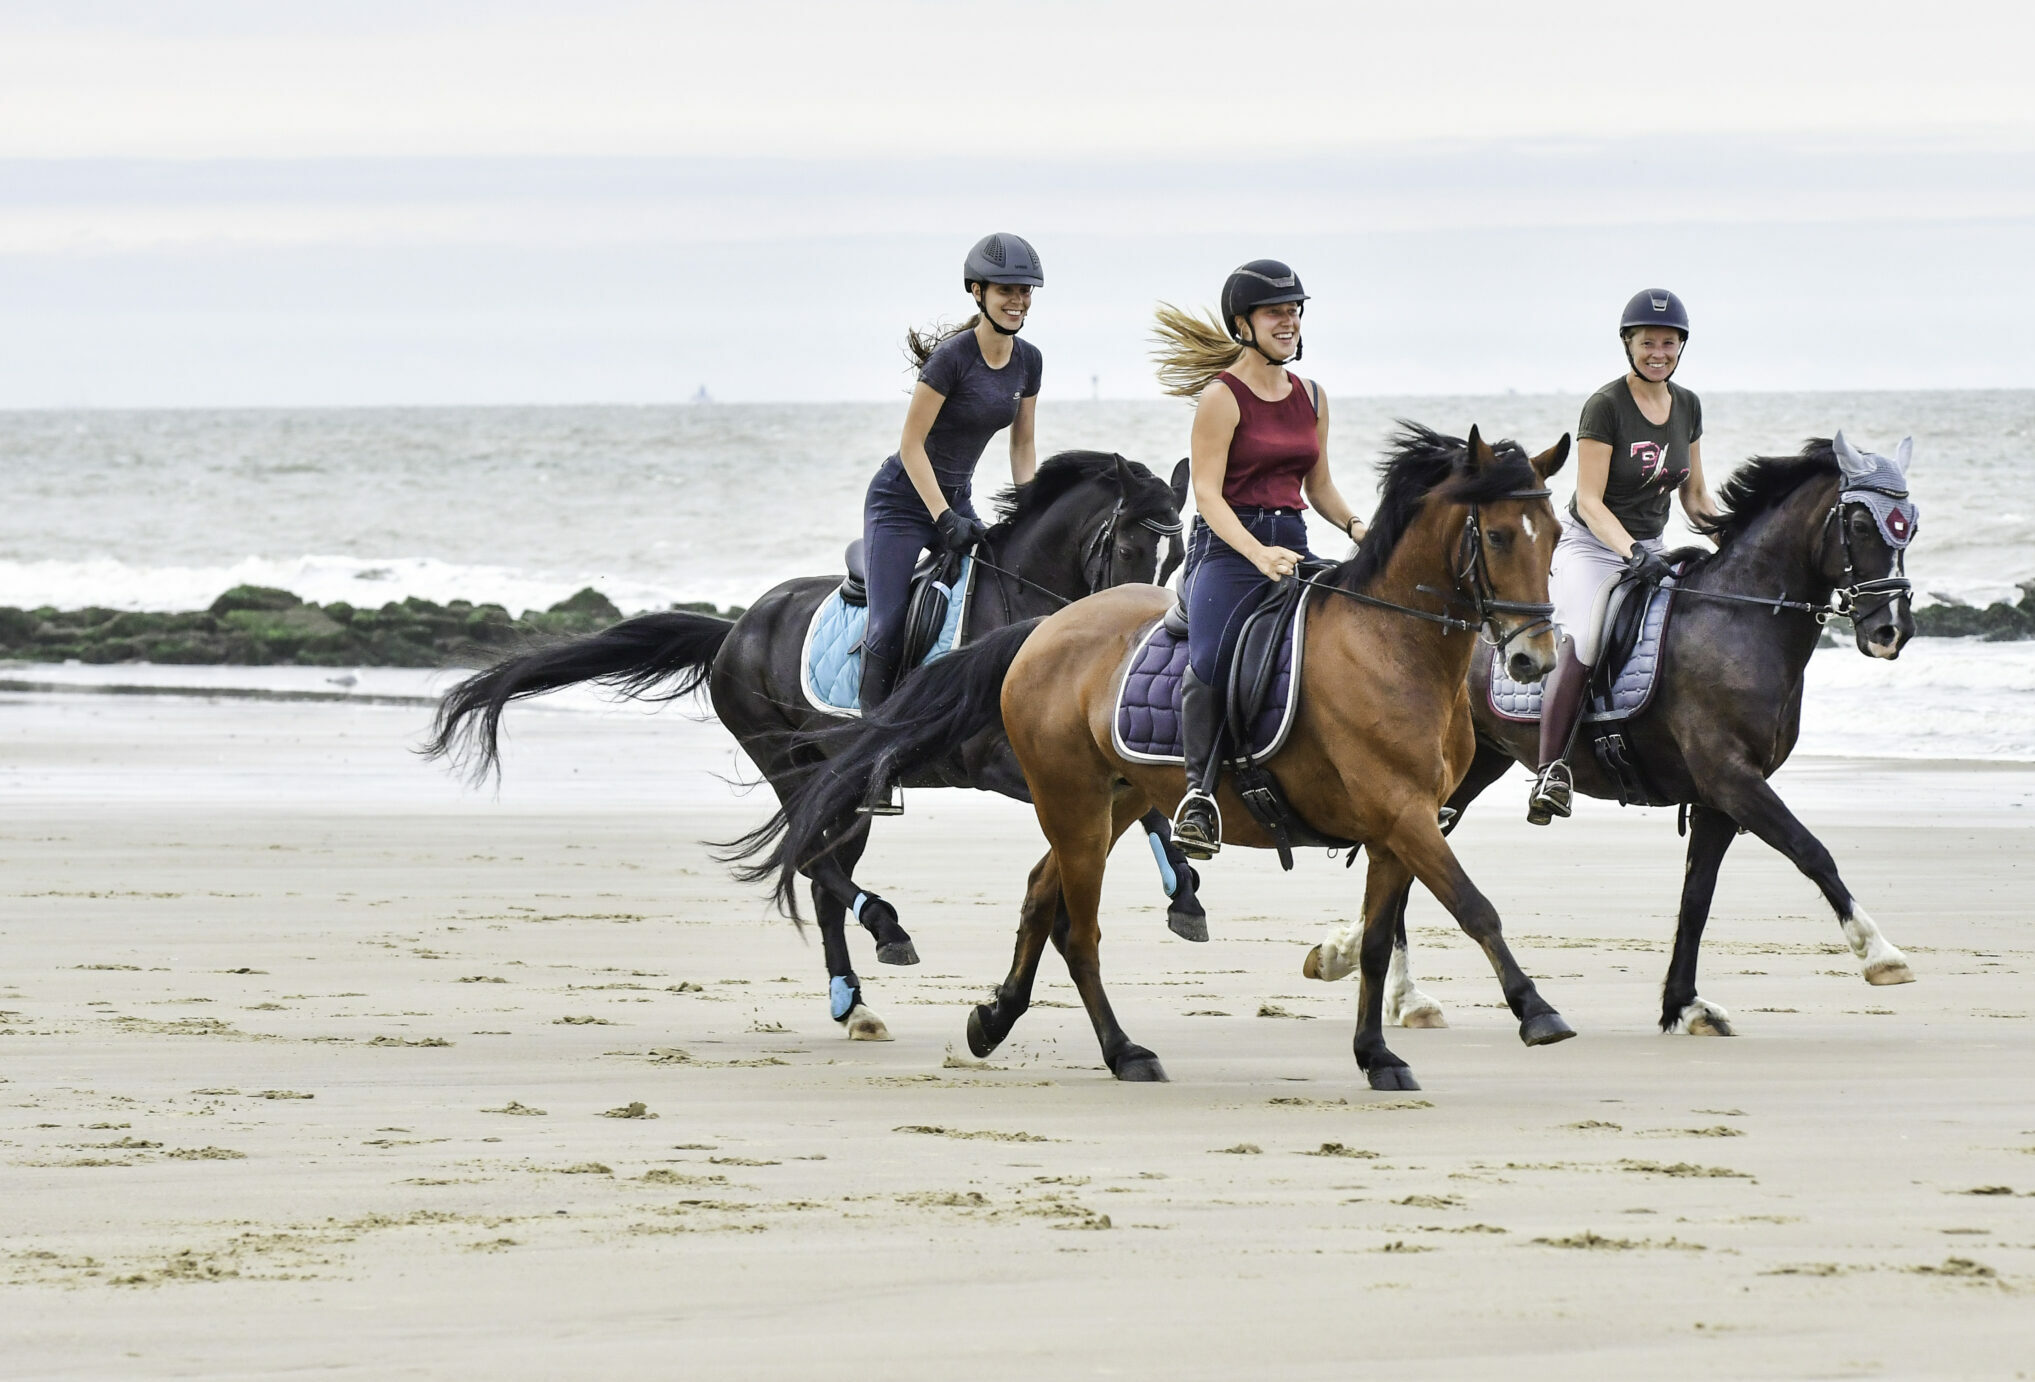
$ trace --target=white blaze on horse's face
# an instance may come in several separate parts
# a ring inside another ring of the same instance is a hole
[[[1528,541],[1535,541],[1539,536],[1531,515],[1522,515],[1522,526]]]

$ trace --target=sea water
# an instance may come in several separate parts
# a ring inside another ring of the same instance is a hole
[[[374,605],[411,595],[541,608],[590,585],[630,612],[693,599],[744,605],[787,576],[840,570],[840,548],[859,533],[862,492],[874,468],[895,448],[904,399],[888,403],[642,407],[0,412],[0,468],[7,494],[0,526],[0,605],[172,610],[201,608],[235,583],[282,586],[308,599]],[[1841,427],[1860,446],[1889,452],[1904,435],[1916,438],[1911,483],[1922,517],[1907,567],[1924,599],[2010,599],[2035,570],[2035,391],[1713,395],[1705,398],[1704,460],[1714,486],[1748,455],[1786,454]],[[1903,756],[2035,758],[2035,646],[1918,639],[1896,665],[1825,651],[1812,666],[1803,751]],[[1332,398],[1332,464],[1345,494],[1363,512],[1375,496],[1374,464],[1396,419],[1411,418],[1459,436],[1473,424],[1539,451],[1575,426],[1579,396]],[[1039,454],[1076,447],[1118,452],[1165,474],[1186,453],[1190,408],[1171,401],[1073,402],[1046,398],[1039,411]],[[1009,478],[998,441],[986,457],[976,487],[981,499]],[[1316,523],[1316,550],[1340,555],[1338,536]],[[1565,503],[1574,466],[1554,486]]]

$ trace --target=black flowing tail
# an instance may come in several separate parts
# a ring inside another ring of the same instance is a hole
[[[874,713],[797,738],[824,757],[784,797],[779,809],[766,824],[728,844],[724,861],[756,860],[735,868],[738,879],[753,883],[775,878],[772,895],[784,914],[798,920],[797,884],[800,870],[832,848],[854,821],[857,807],[879,786],[897,783],[933,764],[970,738],[1001,723],[1001,691],[1008,669],[1040,619],[1034,618],[999,630],[908,675]]]
[[[637,616],[595,634],[521,652],[458,683],[442,698],[430,738],[419,750],[429,758],[447,758],[469,769],[476,783],[499,771],[499,729],[502,716],[510,702],[592,680],[632,698],[661,701],[680,699],[701,687],[711,674],[714,659],[734,628],[734,622],[700,614],[674,611]]]

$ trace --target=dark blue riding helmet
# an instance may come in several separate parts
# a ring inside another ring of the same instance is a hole
[[[1015,235],[996,233],[981,238],[969,251],[964,262],[964,289],[975,283],[1044,287],[1043,270],[1038,256],[1027,240]]]
[[[1279,260],[1261,259],[1248,262],[1233,270],[1225,282],[1221,296],[1221,308],[1225,326],[1232,338],[1242,344],[1253,344],[1237,332],[1236,319],[1242,317],[1247,321],[1257,307],[1293,302],[1304,303],[1309,297],[1294,270]]]
[[[1679,330],[1685,341],[1689,334],[1689,322],[1686,310],[1678,296],[1669,290],[1656,288],[1644,290],[1633,296],[1624,308],[1619,328],[1621,336],[1628,330],[1637,327],[1664,326]]]

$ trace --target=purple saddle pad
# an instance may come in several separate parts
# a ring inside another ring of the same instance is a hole
[[[1183,679],[1188,666],[1188,644],[1184,635],[1173,632],[1163,621],[1154,625],[1132,652],[1119,692],[1112,725],[1116,750],[1130,761],[1159,763],[1183,761],[1180,709]],[[1272,686],[1252,728],[1250,756],[1258,762],[1270,757],[1282,746],[1294,717],[1297,674],[1296,629],[1305,630],[1305,601],[1298,618],[1282,629]]]

